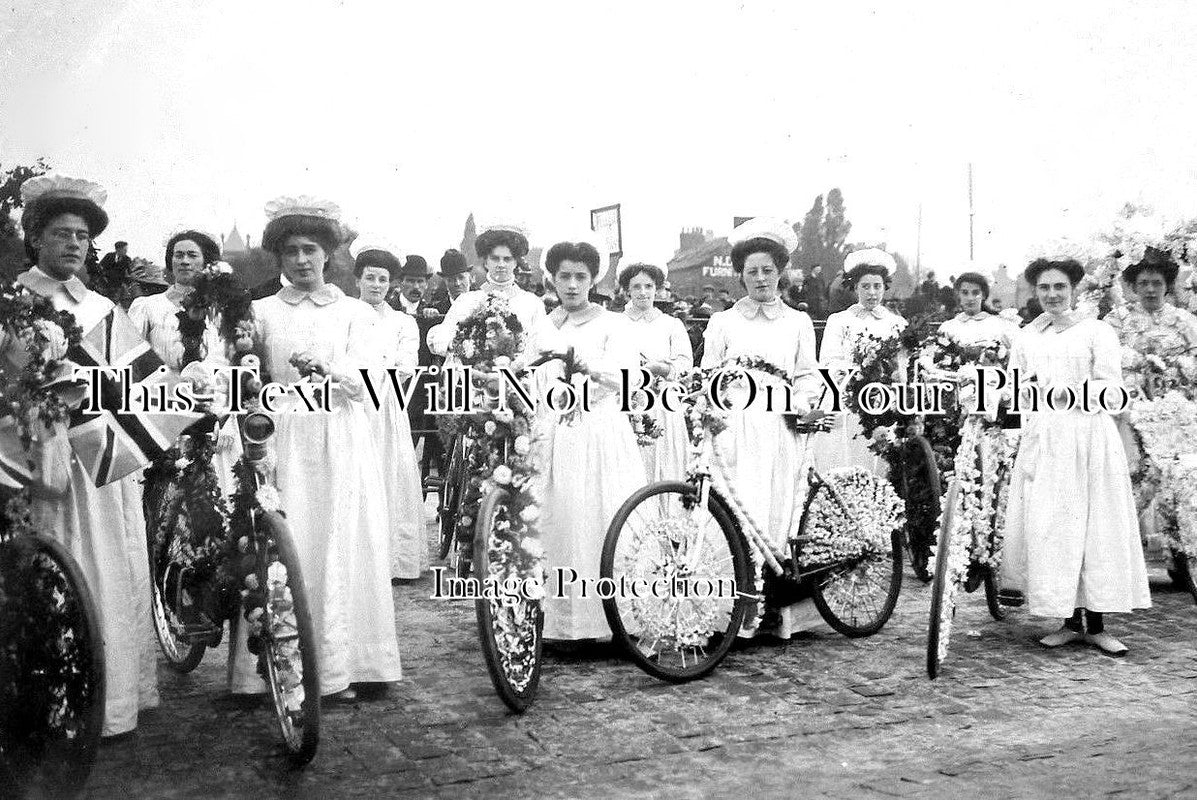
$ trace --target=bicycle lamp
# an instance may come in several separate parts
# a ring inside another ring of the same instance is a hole
[[[246,458],[251,461],[260,461],[265,457],[267,449],[266,443],[275,432],[275,425],[268,415],[258,412],[253,412],[245,416],[242,426],[245,451]]]

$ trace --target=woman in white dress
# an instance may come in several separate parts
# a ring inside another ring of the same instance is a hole
[[[620,369],[637,366],[639,358],[627,319],[588,301],[590,289],[602,276],[603,259],[594,245],[587,241],[560,242],[547,249],[543,264],[562,303],[547,318],[555,330],[554,350],[563,351],[570,347],[588,376],[592,406],[566,419],[546,410],[540,421],[541,432],[538,438],[536,495],[541,498],[542,512],[538,523],[549,577],[545,607],[544,638],[550,640],[608,639],[611,635],[600,601],[591,590],[588,598],[581,597],[581,586],[570,578],[592,582],[598,580],[601,554],[608,525],[625,499],[647,483],[644,466],[627,416],[619,410]]]
[[[959,344],[966,345],[994,341],[1010,347],[1019,328],[1010,320],[984,310],[984,303],[988,300],[990,289],[988,280],[978,273],[966,272],[957,277],[953,284],[960,310],[954,317],[942,323],[939,330]]]
[[[882,302],[896,268],[893,256],[875,247],[850,253],[845,260],[843,283],[844,288],[855,292],[858,301],[846,309],[828,316],[820,348],[819,362],[831,371],[838,383],[859,366],[854,355],[856,346],[863,336],[869,335],[885,339],[898,336],[907,324],[905,319],[886,308]],[[842,428],[820,439],[817,450],[819,462],[830,467],[859,466],[882,475],[886,470],[861,435],[861,423],[854,413],[846,413]]]
[[[1125,453],[1113,419],[1107,412],[1085,413],[1079,409],[1054,412],[1041,405],[1040,413],[1024,413],[1023,432],[1011,482],[1003,563],[1003,585],[1024,592],[1029,612],[1037,616],[1065,618],[1064,627],[1039,641],[1049,648],[1083,639],[1109,655],[1124,655],[1128,648],[1104,630],[1102,614],[1112,612],[1124,613],[1151,606],[1145,566]],[[1019,370],[1022,384],[1032,382],[1044,398],[1053,389],[1079,391],[1086,380],[1094,397],[1104,387],[1122,387],[1120,346],[1113,328],[1097,319],[1077,319],[1071,311],[1075,288],[1085,273],[1078,262],[1038,260],[1029,266],[1025,274],[1045,312],[1020,332],[1011,354],[1011,368]]]
[[[443,322],[429,331],[428,338],[429,349],[439,355],[446,355],[461,322],[485,302],[488,296],[498,295],[507,298],[511,310],[519,320],[527,336],[527,352],[534,356],[536,352],[535,341],[545,333],[545,309],[541,298],[519,287],[515,279],[516,271],[525,266],[529,248],[528,239],[521,226],[509,223],[483,225],[475,242],[475,249],[486,271],[487,279],[479,289],[462,293],[453,302]]]
[[[759,358],[797,378],[793,412],[802,414],[809,410],[821,385],[816,369],[814,325],[806,313],[791,308],[780,300],[779,279],[797,243],[791,227],[782,221],[756,218],[733,230],[732,266],[748,294],[727,309],[712,315],[705,332],[701,367],[710,369],[736,357]],[[727,427],[713,443],[727,475],[716,469],[714,479],[725,496],[735,494],[774,551],[784,559],[789,555],[789,537],[796,533],[801,507],[795,495],[804,489],[797,475],[804,455],[800,440],[786,428],[782,415],[760,403],[727,416]],[[776,608],[767,600],[769,612],[763,622],[760,615],[745,623],[744,637],[766,630],[783,639],[817,624],[818,614],[809,600]],[[743,405],[744,393],[738,386],[727,394],[732,406]],[[761,392],[776,380],[755,372],[753,376]]]
[[[156,659],[150,615],[150,584],[139,472],[97,488],[82,461],[72,450],[69,455],[69,488],[64,496],[34,495],[32,509],[35,528],[61,540],[80,565],[99,612],[101,637],[104,641],[106,694],[102,734],[110,737],[135,730],[139,710],[158,706]],[[70,311],[84,334],[102,322],[109,313],[125,314],[107,298],[86,288],[77,276],[83,271],[89,242],[104,231],[109,219],[102,208],[107,193],[95,183],[52,174],[29,178],[20,189],[25,204],[22,219],[26,251],[34,265],[16,280],[51,301],[56,309]],[[66,438],[64,426],[55,435]]]
[[[199,231],[187,230],[175,234],[167,241],[166,260],[172,282],[164,293],[134,298],[128,312],[130,318],[166,365],[177,376],[183,368],[183,344],[179,333],[177,313],[182,309],[181,301],[193,291],[195,280],[202,268],[220,261],[220,251],[214,240]],[[217,449],[211,460],[222,490],[228,497],[235,489],[233,467],[240,457],[242,449],[236,420],[231,414],[219,429]],[[218,333],[218,321],[210,318],[205,325],[202,360],[211,366],[227,365],[226,345]]]
[[[665,273],[660,267],[644,263],[633,263],[619,271],[618,283],[630,300],[622,313],[631,324],[632,334],[639,349],[643,368],[654,376],[667,380],[674,379],[683,371],[694,366],[693,348],[681,320],[662,312],[654,306],[656,295],[665,283]],[[661,433],[650,445],[641,447],[649,481],[680,480],[684,477],[688,440],[682,411],[666,412],[658,402],[648,413],[661,429]]]
[[[381,358],[370,372],[378,396],[379,408],[368,397],[364,403],[372,425],[390,520],[390,573],[393,579],[416,579],[430,566],[420,473],[412,440],[408,414],[399,407],[399,399],[385,370],[393,368],[400,383],[415,373],[418,358],[419,334],[417,323],[412,316],[395,310],[385,300],[400,264],[394,247],[359,237],[352,247],[360,299],[372,307],[378,317],[375,335],[380,345]]]
[[[375,311],[323,280],[332,253],[342,242],[338,208],[329,202],[302,197],[278,199],[267,205],[262,247],[275,255],[289,284],[272,296],[254,302],[253,308],[263,366],[273,381],[289,384],[333,378],[332,413],[302,413],[302,402],[292,390],[276,405],[277,486],[302,562],[318,643],[322,692],[344,701],[357,697],[352,684],[367,684],[372,690],[401,677],[389,564],[390,536],[386,504],[370,422],[362,403],[364,391],[359,369],[379,362]]]

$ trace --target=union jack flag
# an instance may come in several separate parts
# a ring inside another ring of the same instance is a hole
[[[118,413],[124,394],[120,374],[93,371],[93,380],[99,380],[100,409],[89,409],[89,400],[72,413],[68,435],[74,452],[97,487],[116,481],[140,469],[172,447],[182,431],[201,418],[201,414],[157,411],[134,411],[130,413]],[[83,335],[81,344],[68,351],[67,358],[84,367],[131,368],[133,408],[137,407],[138,388],[166,384],[168,389],[179,379],[163,368],[164,364],[121,309],[113,308],[90,330]]]

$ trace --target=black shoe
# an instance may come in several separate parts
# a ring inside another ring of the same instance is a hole
[[[1009,589],[1000,589],[998,595],[998,599],[999,605],[1007,607],[1020,607],[1024,605],[1025,599],[1023,593],[1017,590]]]

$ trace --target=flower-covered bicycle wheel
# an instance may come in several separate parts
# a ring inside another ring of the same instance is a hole
[[[504,489],[494,489],[484,498],[479,510],[474,548],[474,574],[484,595],[475,601],[479,637],[488,669],[495,689],[505,704],[516,713],[524,712],[534,700],[543,664],[543,609],[541,600],[520,580],[511,538],[504,535],[510,528],[510,493]]]
[[[901,589],[902,573],[901,501],[890,483],[860,468],[836,469],[813,484],[806,500],[794,549],[794,559],[803,577],[811,582],[814,602],[824,620],[836,631],[850,637],[866,637],[878,632],[892,616]]]
[[[269,686],[276,717],[290,761],[298,766],[308,763],[315,756],[320,736],[320,688],[316,638],[296,547],[282,516],[275,511],[258,514],[254,573],[246,579],[250,589],[245,599],[246,618],[249,624],[249,647],[259,658],[259,670]]]
[[[942,516],[937,543],[926,652],[926,665],[929,678],[937,678],[942,663],[947,655],[956,607],[956,597],[968,568],[968,548],[959,533],[957,521],[961,499],[959,482],[954,481],[944,499]]]
[[[16,537],[0,544],[0,783],[18,799],[29,793],[71,797],[81,789],[94,763],[101,734],[105,706],[104,653],[97,610],[79,566],[60,543],[40,534]]]
[[[752,586],[753,572],[746,544],[720,494],[711,490],[706,507],[702,507],[693,485],[683,482],[661,482],[641,488],[622,505],[609,526],[600,564],[601,577],[610,580],[614,592],[603,600],[606,617],[615,637],[639,668],[665,681],[684,682],[708,675],[726,655],[744,623],[752,597],[742,593]]]
[[[180,487],[174,479],[155,478],[151,467],[144,489],[144,505],[150,566],[152,619],[160,650],[172,670],[188,674],[200,664],[206,651],[206,638],[189,633],[183,617],[184,609],[192,605],[186,586],[189,560],[182,546],[190,528]]]

